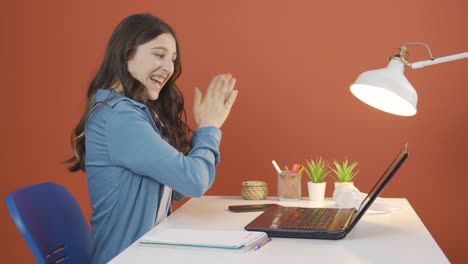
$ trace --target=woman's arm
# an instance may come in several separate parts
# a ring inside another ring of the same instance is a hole
[[[114,106],[113,118],[107,121],[106,128],[106,135],[110,158],[118,165],[129,169],[136,173],[150,177],[184,195],[191,196],[202,196],[213,183],[215,175],[215,165],[219,163],[219,147],[221,136],[220,128],[226,120],[237,97],[237,90],[233,90],[237,80],[230,74],[222,74],[213,78],[207,89],[204,98],[197,87],[194,99],[194,113],[195,121],[199,127],[192,138],[192,149],[187,157],[170,145],[155,132],[148,119],[148,114],[141,109],[133,108],[123,101]]]
[[[215,175],[215,166],[219,161],[219,145],[221,137],[221,131],[214,126],[199,128],[195,133],[192,140],[193,144],[192,149],[188,156],[185,156],[165,141],[154,129],[149,122],[148,117],[142,110],[134,108],[127,101],[123,101],[114,106],[111,116],[107,120],[105,128],[106,138],[110,158],[116,165],[121,166],[141,175],[150,177],[184,195],[195,197],[203,195],[213,183]]]

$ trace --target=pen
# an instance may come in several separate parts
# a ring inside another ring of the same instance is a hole
[[[254,247],[255,250],[258,250],[259,249],[271,241],[272,239],[273,238],[269,237],[267,239],[261,242]]]

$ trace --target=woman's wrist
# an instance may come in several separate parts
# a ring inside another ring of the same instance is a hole
[[[212,133],[216,134],[221,133],[221,129],[215,126],[211,125],[209,126],[198,127],[195,131],[195,134],[199,135],[208,134],[212,134]]]
[[[211,124],[202,124],[198,126],[197,129],[203,128],[206,127],[215,127],[219,129],[221,127]]]

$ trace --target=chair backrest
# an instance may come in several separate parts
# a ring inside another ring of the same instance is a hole
[[[91,263],[91,238],[89,228],[78,204],[69,192],[61,186],[54,183],[43,183],[22,188],[7,195],[6,201],[9,212],[22,236],[29,247],[38,263]]]

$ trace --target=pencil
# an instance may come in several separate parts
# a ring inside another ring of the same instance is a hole
[[[260,249],[262,247],[271,241],[272,239],[273,238],[269,237],[268,238],[256,245],[254,248],[256,250]]]

